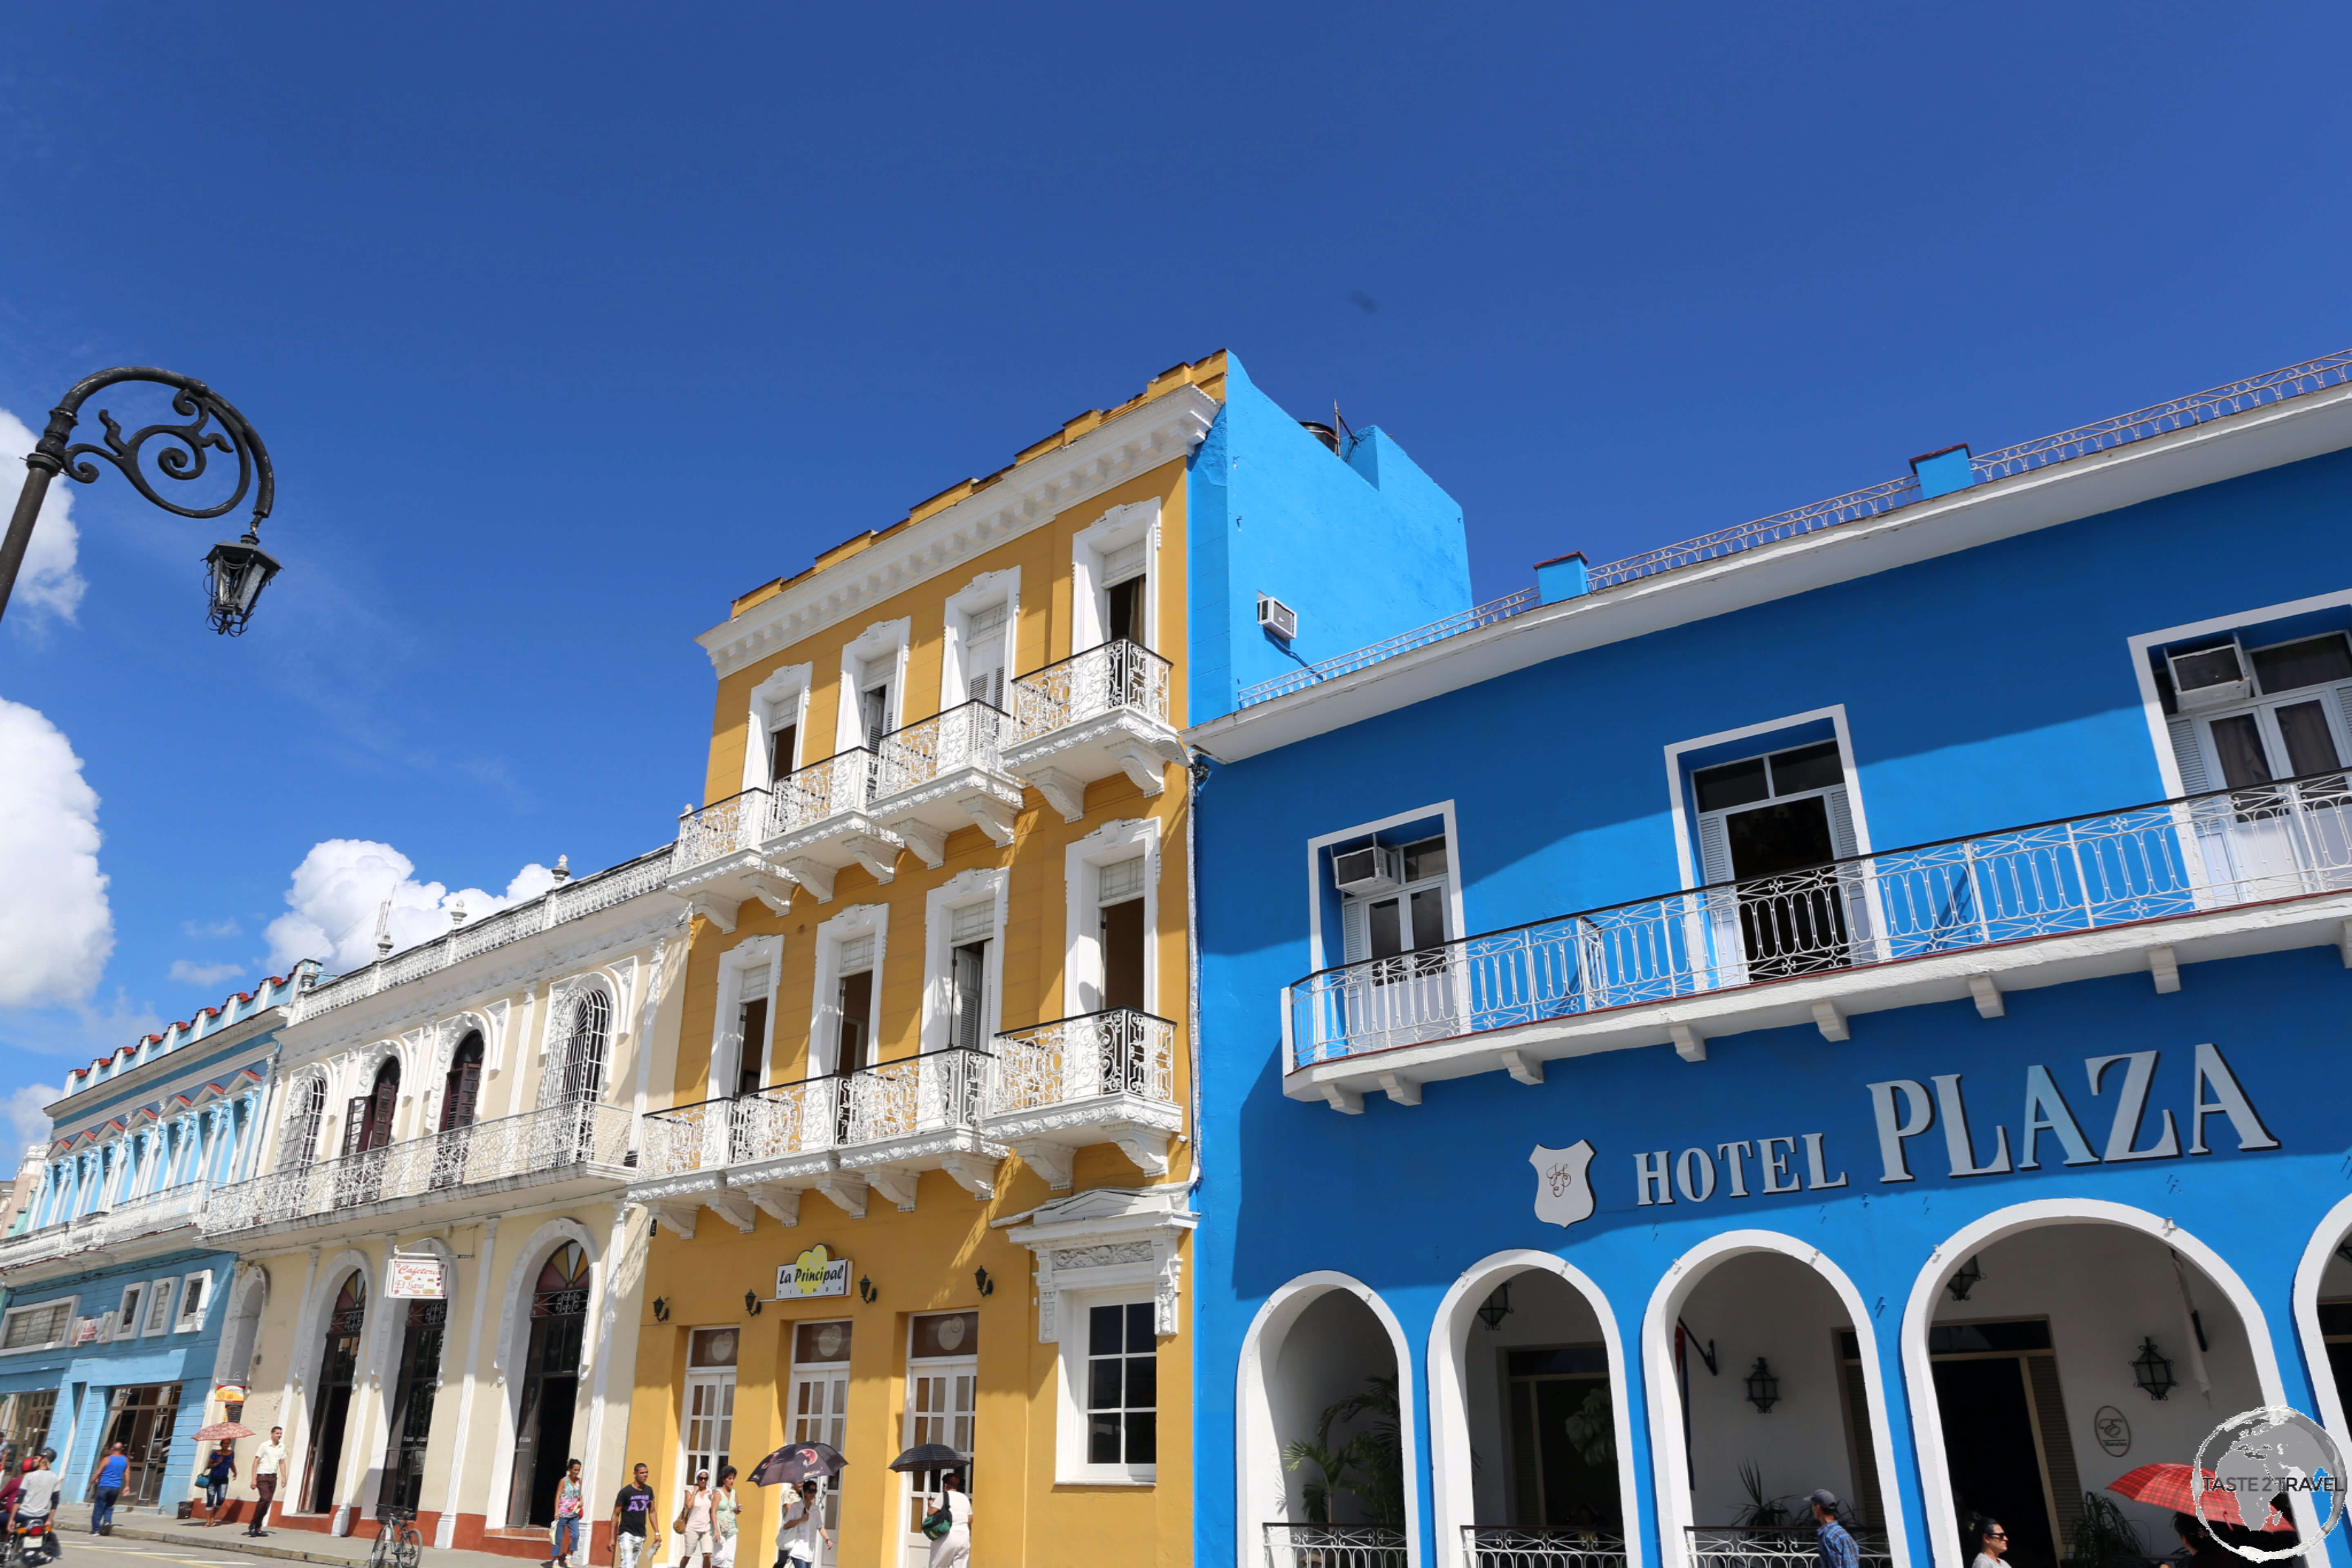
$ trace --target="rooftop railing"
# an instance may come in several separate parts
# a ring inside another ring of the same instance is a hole
[[[1285,988],[1286,1028],[1291,1068],[1396,1047],[1762,983],[2352,888],[2352,785],[2336,772],[2252,788],[2228,789],[2098,814],[1853,857],[1765,878],[1726,882],[1548,920],[1323,970]]]
[[[1969,458],[1974,482],[1984,482],[2078,458],[2352,382],[2351,349]],[[1694,565],[1908,506],[1922,499],[1916,477],[1907,476],[1591,567],[1587,574],[1590,592]],[[1236,707],[1250,707],[1536,608],[1537,591],[1528,590],[1243,689]]]
[[[1013,716],[989,703],[975,699],[884,736],[877,748],[879,762],[874,795],[878,799],[919,787],[965,767],[997,770],[999,746],[1013,733]]]
[[[320,984],[294,997],[289,1005],[290,1020],[298,1023],[470,958],[663,888],[671,869],[674,847],[667,845],[628,862],[561,885],[542,895]]]
[[[111,1246],[188,1223],[204,1205],[211,1184],[201,1178],[116,1202],[111,1205],[0,1239],[0,1268],[15,1268]]]
[[[629,1170],[633,1115],[619,1106],[573,1100],[330,1160],[315,1161],[215,1189],[200,1217],[204,1234],[213,1236],[273,1224],[322,1217],[340,1210],[391,1200],[444,1194],[461,1195],[467,1187],[577,1167],[621,1177]]]
[[[1122,709],[1133,710],[1165,725],[1169,719],[1170,661],[1129,640],[1116,638],[1019,677],[1013,683],[1013,710],[1023,742]]]

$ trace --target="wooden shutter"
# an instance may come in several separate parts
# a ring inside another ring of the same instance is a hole
[[[1709,885],[1730,880],[1733,874],[1724,819],[1721,816],[1701,817],[1698,833],[1701,864],[1701,883]]]
[[[341,1153],[346,1156],[357,1152],[363,1145],[372,1096],[352,1097],[348,1103]]]
[[[2062,1556],[2067,1555],[2069,1540],[2084,1515],[2084,1496],[2053,1353],[2041,1352],[2022,1357],[2034,1414],[2043,1470],[2051,1497],[2057,1549]]]

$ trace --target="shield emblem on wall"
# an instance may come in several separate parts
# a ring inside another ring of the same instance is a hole
[[[1587,1180],[1587,1170],[1595,1152],[1589,1140],[1581,1140],[1566,1149],[1535,1148],[1528,1159],[1537,1171],[1538,1183],[1534,1206],[1538,1219],[1566,1227],[1591,1216],[1597,1204]]]

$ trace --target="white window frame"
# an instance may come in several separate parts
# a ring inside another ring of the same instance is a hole
[[[766,975],[768,1004],[765,1036],[752,1044],[761,1062],[762,1086],[772,1082],[781,963],[785,938],[779,933],[749,938],[719,955],[718,1005],[713,1022],[709,1099],[731,1095],[737,1083],[745,1044],[737,1031],[745,976],[756,973]]]
[[[65,1309],[60,1320],[59,1336],[44,1343],[26,1345],[0,1351],[0,1356],[41,1352],[66,1345],[70,1342],[79,1315],[79,1298],[78,1294],[63,1298],[56,1298],[8,1308],[0,1314],[0,1342],[5,1342],[8,1324],[20,1315],[50,1310],[62,1303]]]
[[[126,1282],[121,1286],[117,1306],[112,1314],[112,1332],[103,1337],[115,1342],[137,1337],[143,1320],[148,1292],[154,1282],[146,1280]]]
[[[1088,1269],[1086,1288],[1062,1289],[1056,1310],[1058,1384],[1055,1481],[1066,1485],[1150,1487],[1157,1484],[1157,1465],[1097,1464],[1088,1462],[1087,1371],[1091,1308],[1108,1305],[1153,1307],[1156,1318],[1157,1264],[1150,1262]],[[1168,1406],[1164,1389],[1157,1394],[1158,1439],[1166,1437]],[[1155,1355],[1166,1337],[1155,1333]]]
[[[1160,1015],[1159,975],[1160,887],[1162,825],[1157,817],[1111,821],[1066,847],[1065,873],[1066,941],[1062,1005],[1064,1017],[1076,1017],[1100,1010],[1106,976],[1100,940],[1097,872],[1100,868],[1140,856],[1144,861],[1144,1011]]]
[[[1387,830],[1434,816],[1441,819],[1449,858],[1446,875],[1449,928],[1454,942],[1471,933],[1465,918],[1461,849],[1454,800],[1447,799],[1311,837],[1307,844],[1306,870],[1310,940],[1310,970],[1318,971],[1342,962],[1343,939],[1336,952],[1328,947],[1323,924],[1323,908],[1328,886],[1325,850],[1337,844],[1372,837]]]
[[[1003,1027],[1003,967],[1009,872],[1003,868],[977,868],[964,871],[927,894],[925,909],[926,948],[919,1048],[925,1054],[949,1047],[951,1043],[952,994],[950,932],[954,912],[985,902],[992,903],[993,916],[983,982],[986,1006],[981,1026],[984,1050]]]
[[[173,1331],[176,1317],[177,1292],[181,1277],[167,1276],[151,1281],[146,1304],[139,1328],[139,1338],[164,1336]],[[159,1304],[163,1308],[160,1315],[156,1310]]]
[[[1147,590],[1144,598],[1145,645],[1156,652],[1160,639],[1158,605],[1163,584],[1160,579],[1160,502],[1154,499],[1109,508],[1095,521],[1073,537],[1072,643],[1069,653],[1074,655],[1104,643],[1108,614],[1108,589],[1101,584],[1105,560],[1114,552],[1140,540],[1145,541]]]
[[[1677,863],[1684,889],[1702,886],[1703,875],[1696,847],[1696,826],[1685,804],[1689,772],[1683,760],[1688,753],[1774,734],[1828,720],[1837,744],[1856,854],[1871,854],[1874,847],[1853,757],[1844,705],[1841,703],[1672,743],[1664,749]],[[1813,742],[1759,743],[1759,755]]]
[[[887,704],[881,732],[891,733],[905,722],[906,682],[912,619],[901,618],[874,624],[843,646],[840,658],[835,755],[866,747],[866,742],[859,710],[864,665],[882,658],[893,661]]]
[[[214,1296],[212,1269],[193,1270],[182,1277],[181,1291],[178,1309],[174,1315],[173,1332],[201,1332],[212,1309]],[[203,1291],[192,1317],[188,1310],[189,1292],[193,1288]]]
[[[840,978],[839,953],[843,943],[868,935],[873,939],[873,973],[866,1039],[878,1045],[878,1027],[887,944],[888,905],[877,903],[850,905],[815,928],[814,976],[807,1077],[828,1076],[838,1069],[840,1009],[837,997]]]
[[[967,672],[970,662],[970,623],[978,616],[1000,606],[1005,611],[1005,621],[998,635],[1002,637],[1005,689],[1001,706],[1010,711],[1012,681],[1024,671],[1017,661],[1017,630],[1020,609],[1020,572],[1018,567],[979,574],[962,589],[948,597],[945,610],[939,710],[942,712],[972,700],[969,694]]]
[[[2168,717],[2164,714],[2150,656],[2153,649],[2207,636],[2237,632],[2248,626],[2352,605],[2352,590],[2341,590],[2324,595],[2246,610],[2133,636],[2126,641],[2166,798],[2188,795],[2173,748]],[[2186,716],[2203,721],[2264,705],[2276,699],[2250,698],[2243,707],[2220,708]],[[2217,770],[2210,782],[2210,788],[2222,788]],[[2201,750],[2208,743],[2200,727],[2199,741]],[[2334,689],[2314,687],[2313,691]]]
[[[805,663],[777,668],[755,687],[750,695],[741,788],[766,788],[770,781],[769,737],[777,730],[790,724],[795,731],[794,756],[788,759],[787,773],[802,766],[807,752],[806,718],[813,681],[813,665]]]

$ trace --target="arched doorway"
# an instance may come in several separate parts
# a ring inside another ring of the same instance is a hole
[[[1240,1368],[1244,1437],[1239,1455],[1244,1561],[1265,1561],[1274,1568],[1305,1568],[1339,1557],[1358,1568],[1403,1568],[1411,1561],[1418,1468],[1413,1451],[1409,1384],[1399,1363],[1397,1326],[1371,1292],[1354,1281],[1326,1275],[1296,1281],[1267,1303],[1246,1342]]]
[[[556,1489],[567,1464],[574,1417],[590,1283],[588,1257],[577,1241],[560,1244],[542,1267],[533,1287],[509,1505],[509,1527],[524,1528],[552,1524]]]
[[[2273,1401],[2267,1332],[2253,1333],[2235,1300],[2242,1288],[2215,1279],[2184,1233],[2076,1215],[2001,1226],[1949,1243],[1914,1296],[1906,1342],[1928,1517],[1937,1562],[1965,1563],[1961,1531],[1974,1516],[2002,1523],[2015,1568],[2050,1568],[2080,1553],[2093,1528],[2135,1531],[2151,1558],[2179,1548],[2169,1512],[2107,1492],[2109,1483],[2147,1462],[2186,1462],[2221,1419]]]
[[[479,1031],[469,1031],[457,1046],[444,1081],[438,1125],[441,1141],[435,1156],[432,1184],[436,1189],[460,1185],[466,1181],[470,1138],[466,1131],[476,1122],[484,1062],[484,1045]]]
[[[1471,1568],[1513,1568],[1572,1560],[1584,1568],[1617,1568],[1628,1561],[1626,1522],[1634,1508],[1623,1366],[1614,1328],[1596,1305],[1600,1292],[1580,1272],[1544,1254],[1502,1254],[1467,1271],[1438,1312],[1430,1344],[1431,1430],[1439,1542],[1460,1549]]]
[[[314,1388],[312,1423],[305,1475],[308,1479],[307,1511],[328,1513],[336,1506],[335,1494],[367,1306],[367,1289],[364,1278],[356,1269],[345,1279],[332,1303],[324,1331],[320,1373]]]
[[[606,1084],[611,1017],[611,1001],[601,987],[592,987],[582,994],[573,1004],[560,1075],[550,1075],[544,1097],[551,1102],[587,1102],[600,1100]]]
[[[379,1505],[415,1510],[420,1504],[428,1440],[441,1369],[447,1310],[446,1300],[410,1300],[407,1306],[398,1376],[394,1389]]]
[[[379,1067],[370,1092],[348,1100],[343,1132],[342,1161],[338,1181],[340,1201],[348,1204],[370,1203],[380,1195],[383,1163],[381,1157],[367,1158],[391,1142],[399,1098],[401,1071],[397,1056],[386,1058]]]

